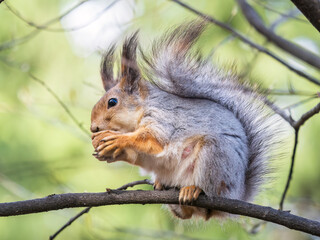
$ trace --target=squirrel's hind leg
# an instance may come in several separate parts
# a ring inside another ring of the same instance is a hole
[[[198,207],[190,206],[172,205],[168,205],[169,208],[175,217],[185,220],[185,219],[189,219],[194,216],[200,217],[207,221],[208,220],[212,217],[224,217],[225,215],[225,213],[218,211],[215,210],[202,208]]]
[[[168,205],[171,211],[175,217],[182,219],[190,219],[192,217],[196,207],[189,206],[173,205]]]

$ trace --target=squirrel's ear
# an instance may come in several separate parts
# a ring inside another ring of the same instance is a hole
[[[138,90],[138,83],[140,79],[140,73],[137,62],[136,57],[136,52],[138,44],[137,38],[138,32],[135,32],[132,36],[126,39],[123,45],[121,61],[121,74],[120,87],[130,94]]]
[[[100,72],[104,89],[107,91],[111,88],[116,85],[117,82],[115,80],[113,76],[113,72],[114,56],[115,47],[114,45],[110,47],[109,50],[104,53],[102,58]]]

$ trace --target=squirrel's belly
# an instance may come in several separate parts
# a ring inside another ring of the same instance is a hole
[[[171,187],[180,187],[193,185],[197,185],[198,177],[201,176],[198,165],[201,160],[201,152],[202,148],[205,143],[203,136],[194,136],[187,139],[178,145],[181,146],[173,146],[171,147],[179,150],[172,154],[168,154],[166,161],[162,161],[163,159],[159,161],[166,162],[165,166],[153,170],[156,176],[158,181],[159,181],[166,186]]]

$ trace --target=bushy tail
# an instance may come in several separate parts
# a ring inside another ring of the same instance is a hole
[[[277,134],[281,120],[277,115],[273,114],[269,107],[266,106],[263,101],[264,96],[255,91],[246,83],[242,82],[231,72],[225,72],[217,68],[206,60],[202,60],[197,53],[191,53],[190,49],[195,41],[204,29],[205,25],[203,22],[196,22],[182,25],[161,39],[154,42],[152,55],[148,61],[148,71],[151,75],[150,78],[157,86],[163,90],[182,97],[208,99],[220,104],[232,112],[238,118],[246,132],[249,149],[248,167],[246,173],[245,183],[246,189],[243,199],[248,201],[252,197],[263,180],[265,175],[268,171],[267,160],[271,158],[272,151],[276,141]]]

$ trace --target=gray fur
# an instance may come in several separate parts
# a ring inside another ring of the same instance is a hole
[[[163,151],[156,156],[139,153],[139,164],[147,170],[153,172],[163,185],[182,187],[194,185],[201,188],[208,196],[219,196],[250,201],[258,189],[267,171],[267,162],[270,158],[275,145],[275,137],[279,123],[279,118],[271,114],[271,110],[261,101],[263,97],[255,91],[246,83],[242,82],[232,73],[223,71],[209,62],[201,59],[198,54],[194,54],[189,50],[204,28],[204,22],[184,24],[153,43],[152,54],[149,58],[142,54],[144,61],[140,63],[149,81],[142,78],[136,62],[137,35],[135,34],[125,42],[122,55],[123,72],[120,74],[126,78],[124,91],[136,96],[142,89],[147,91],[146,98],[141,101],[144,112],[138,127],[144,126],[150,129],[158,141],[165,146]],[[189,145],[197,155],[189,154],[186,158],[182,157]],[[103,66],[113,66],[109,62],[111,54],[105,56]],[[104,68],[102,72],[109,80],[110,69]]]
[[[190,49],[193,43],[192,41],[187,44],[182,43],[191,38],[185,38],[185,32],[193,32],[201,33],[201,31],[195,31],[194,28],[204,29],[202,23],[199,25],[193,23],[173,32],[172,36],[154,42],[155,50],[149,61],[148,73],[152,75],[152,82],[163,91],[176,95],[180,97],[198,99],[207,99],[213,101],[210,112],[208,106],[203,109],[201,105],[196,103],[190,112],[199,117],[190,123],[197,124],[200,115],[208,122],[212,122],[215,127],[201,122],[201,126],[216,137],[220,146],[218,148],[219,152],[212,152],[208,158],[209,167],[215,164],[214,156],[219,155],[221,163],[224,161],[220,158],[233,158],[230,162],[219,167],[219,172],[223,169],[229,168],[228,164],[235,164],[242,161],[242,168],[236,168],[235,172],[230,171],[230,175],[239,176],[239,180],[233,180],[244,183],[244,192],[241,199],[246,200],[250,200],[263,180],[263,177],[267,171],[267,161],[271,156],[279,124],[279,118],[271,113],[270,109],[261,101],[262,97],[256,92],[251,89],[248,83],[244,83],[231,73],[226,73],[209,62],[199,59],[197,55],[190,54]],[[176,52],[177,47],[182,45],[187,47]],[[222,107],[222,113],[216,114],[214,112]],[[225,134],[221,134],[222,130],[230,130]],[[195,35],[192,39],[196,39]],[[177,103],[170,103],[174,105]]]
[[[205,136],[206,143],[200,153],[199,158],[202,162],[198,165],[197,184],[207,195],[212,196],[217,195],[217,189],[219,189],[221,181],[225,181],[226,185],[232,188],[224,197],[242,199],[244,195],[244,185],[245,179],[244,174],[248,166],[248,154],[247,137],[244,129],[239,120],[235,117],[233,113],[221,105],[206,99],[183,98],[164,91],[159,91],[158,87],[151,84],[149,86],[149,96],[146,100],[146,114],[141,125],[150,120],[154,121],[152,129],[158,129],[157,135],[164,141],[168,143],[173,143],[182,142],[191,137],[199,135]],[[170,171],[173,167],[165,161],[163,161],[163,168],[169,167],[164,172]],[[165,185],[181,187],[178,182],[164,182]],[[161,115],[160,113],[154,109],[161,109]],[[165,178],[164,176],[159,179]]]

